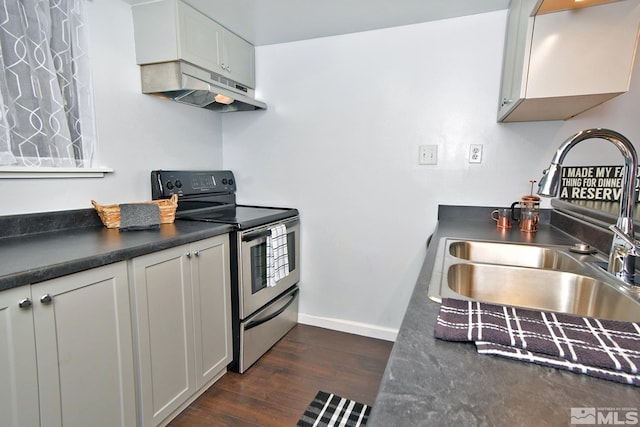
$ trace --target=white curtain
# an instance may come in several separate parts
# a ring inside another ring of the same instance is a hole
[[[85,168],[91,167],[95,148],[95,126],[88,52],[88,39],[85,0],[1,0],[0,11],[0,166]]]

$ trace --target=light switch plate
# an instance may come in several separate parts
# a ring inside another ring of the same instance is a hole
[[[419,145],[419,165],[437,165],[437,151],[438,145]]]

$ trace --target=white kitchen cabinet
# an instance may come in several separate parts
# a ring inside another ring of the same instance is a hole
[[[222,27],[222,36],[218,39],[222,41],[218,49],[218,66],[222,71],[222,75],[234,81],[255,89],[255,51],[254,47],[243,39]]]
[[[182,60],[215,73],[220,76],[251,88],[255,88],[255,50],[252,45],[181,0],[159,0],[132,5],[136,56],[136,60],[139,65]]]
[[[0,292],[0,410],[3,425],[10,427],[34,427],[39,425],[39,412],[38,389],[35,338],[33,319],[31,307],[31,294],[29,285]],[[23,308],[18,307],[21,300]]]
[[[135,426],[136,416],[132,327],[130,313],[129,286],[126,263],[121,262],[32,285],[33,313],[36,339],[41,426],[119,426]]]
[[[131,261],[137,326],[140,413],[142,426],[155,426],[172,417],[202,389],[226,372],[226,367],[232,358],[231,332],[229,243],[227,234],[135,258]]]
[[[191,274],[193,289],[193,295],[196,371],[196,388],[200,389],[221,373],[232,360],[231,304],[229,244],[227,235],[196,242],[191,245]]]
[[[121,426],[136,426],[136,416],[132,330],[126,262],[121,262],[32,285],[1,292],[3,329],[0,333],[3,348],[0,353],[3,422],[21,426]],[[18,306],[22,301],[23,309]]]
[[[534,15],[541,0],[512,0],[509,9],[506,34],[498,121],[566,120],[627,91],[635,56],[636,42],[640,20],[640,0],[629,0],[570,10]]]

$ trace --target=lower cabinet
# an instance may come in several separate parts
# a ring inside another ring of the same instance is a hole
[[[38,426],[40,418],[39,413],[38,388],[35,337],[33,317],[31,309],[31,294],[29,285],[17,288],[11,289],[0,292],[0,410],[3,425],[14,427],[30,426]],[[22,304],[24,308],[20,308],[18,304]]]
[[[134,360],[126,261],[35,284],[0,292],[0,409],[3,425],[18,426],[135,426],[136,419]]]
[[[139,377],[139,384],[140,426],[156,426],[170,419],[204,388],[226,372],[226,367],[232,358],[229,245],[228,236],[223,235],[135,258],[130,263],[130,276],[133,280],[133,290]]]
[[[167,421],[224,373],[232,358],[229,242],[227,234],[143,256],[39,283],[0,291],[0,425],[10,427],[112,427],[155,426]]]

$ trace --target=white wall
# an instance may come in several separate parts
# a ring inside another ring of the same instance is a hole
[[[257,72],[259,95],[269,106],[268,111],[224,116],[224,167],[235,170],[241,202],[296,206],[302,213],[302,265],[300,318],[304,322],[390,339],[399,326],[423,260],[426,240],[435,228],[438,204],[481,205],[507,205],[529,192],[529,179],[538,179],[558,145],[577,130],[590,127],[610,127],[640,142],[640,126],[634,112],[638,110],[640,71],[636,70],[632,91],[571,121],[502,124],[496,123],[506,11],[383,30],[257,48]],[[419,144],[438,144],[438,166],[417,165]],[[594,151],[582,151],[589,164],[602,164],[604,151],[615,158],[616,150],[598,142]],[[479,165],[466,162],[470,143],[484,143],[484,162]],[[584,155],[571,153],[566,162]]]
[[[106,0],[92,0],[87,2],[90,30],[90,49],[97,120],[99,166],[111,167],[116,171],[101,179],[0,179],[0,215],[86,208],[91,208],[91,198],[103,204],[148,200],[150,196],[149,172],[158,168],[222,168],[222,138],[220,114],[151,97],[141,93],[139,68],[136,64],[133,36],[133,27],[130,6],[122,1]]]

